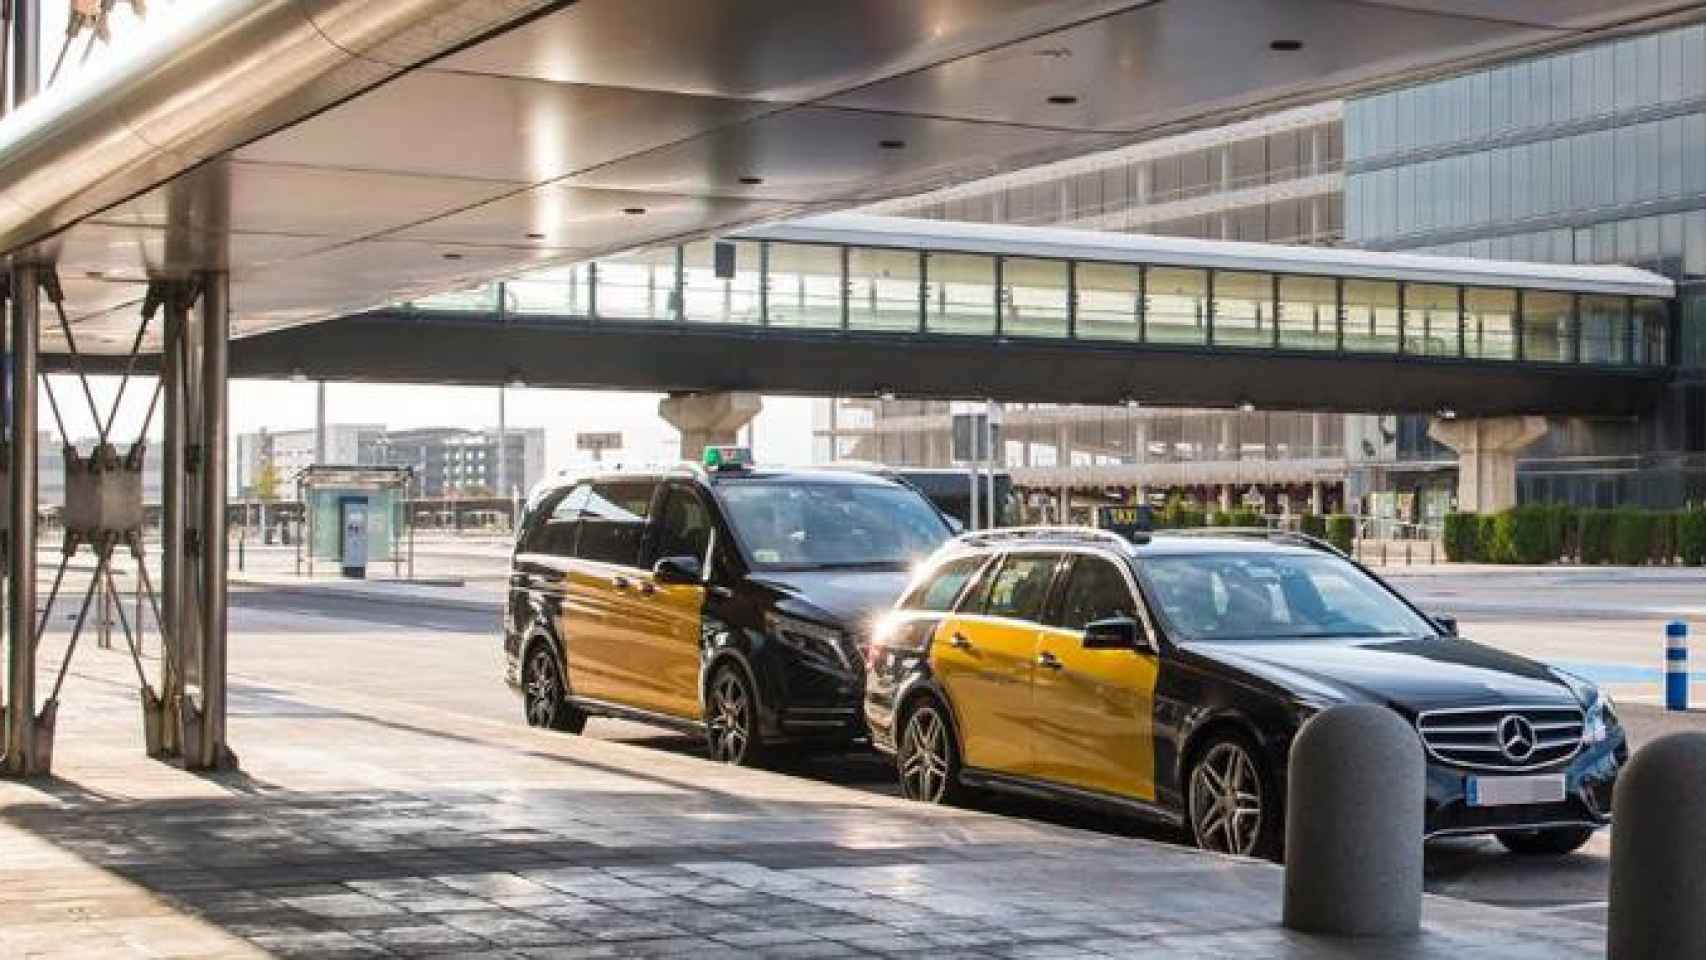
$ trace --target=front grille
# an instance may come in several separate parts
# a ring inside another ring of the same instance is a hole
[[[1540,768],[1573,757],[1581,748],[1585,717],[1581,708],[1569,706],[1507,705],[1432,711],[1421,714],[1416,724],[1428,752],[1439,761],[1456,765],[1503,770],[1523,770]]]

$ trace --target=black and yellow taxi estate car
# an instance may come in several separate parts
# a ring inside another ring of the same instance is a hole
[[[772,747],[791,742],[845,742],[864,735],[859,709],[869,631],[903,589],[911,570],[952,534],[946,518],[914,488],[890,479],[848,471],[753,469],[735,455],[714,454],[717,467],[603,474],[543,484],[530,496],[513,557],[504,639],[508,681],[521,690],[528,723],[579,733],[590,716],[617,716],[704,733],[713,756],[737,764],[758,764]]]
[[[1584,679],[1457,637],[1452,621],[1428,618],[1378,578],[1323,543],[1257,531],[1209,536],[1154,534],[1125,539],[1102,530],[1040,529],[965,535],[950,542],[924,567],[879,629],[869,656],[865,713],[874,745],[894,754],[904,795],[929,802],[949,802],[968,787],[1005,787],[1114,805],[1187,827],[1200,847],[1242,854],[1280,856],[1288,749],[1302,721],[1330,705],[1357,701],[1388,705],[1416,726],[1427,756],[1426,834],[1495,834],[1512,852],[1561,853],[1574,850],[1609,819],[1611,788],[1629,749],[1610,700]]]

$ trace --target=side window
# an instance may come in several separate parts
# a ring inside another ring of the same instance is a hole
[[[990,616],[1037,621],[1041,620],[1051,581],[1061,558],[1058,554],[1027,553],[1010,555],[1002,561],[1001,566],[989,583],[980,612]]]
[[[638,565],[652,496],[657,484],[652,481],[617,481],[595,483],[579,520],[580,529],[575,553],[578,558],[633,567]]]
[[[1054,625],[1070,630],[1083,630],[1088,623],[1116,617],[1136,617],[1135,601],[1123,575],[1112,562],[1099,557],[1080,555],[1074,559]]]
[[[691,556],[706,564],[712,529],[712,518],[702,498],[687,487],[672,486],[667,489],[654,524],[654,541],[647,560],[649,565],[664,557]]]
[[[591,493],[591,484],[583,483],[561,497],[536,526],[528,538],[527,548],[528,552],[543,553],[563,557],[573,557],[575,548],[580,514]]]
[[[916,585],[900,603],[902,609],[936,612],[950,612],[968,582],[982,566],[987,558],[983,555],[971,555],[947,561],[938,566],[929,577]]]

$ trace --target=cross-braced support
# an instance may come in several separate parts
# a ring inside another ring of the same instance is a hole
[[[112,565],[121,548],[128,554],[161,632],[161,677],[157,694],[142,661],[142,622],[133,628],[120,603],[117,614],[138,679],[148,753],[157,757],[180,757],[190,769],[226,768],[236,764],[225,738],[225,506],[227,285],[224,273],[199,273],[189,281],[151,283],[130,357],[109,411],[101,411],[86,375],[56,277],[50,268],[13,267],[11,286],[29,295],[14,298],[12,412],[10,431],[19,469],[9,471],[6,489],[12,498],[8,582],[10,596],[8,642],[9,685],[5,771],[14,774],[46,773],[51,763],[54,718],[65,679],[96,596],[117,594]],[[39,621],[34,616],[35,343],[41,292],[52,305],[98,436],[87,458],[72,444],[52,384],[41,381],[65,445],[66,530],[58,569]],[[84,544],[91,548],[97,563],[75,618],[70,640],[40,714],[35,713],[36,652],[71,560]],[[157,595],[147,569],[141,493],[145,438],[163,399],[165,408],[163,484],[162,591]],[[136,438],[122,455],[111,436],[140,349],[162,307],[165,315],[161,371]]]

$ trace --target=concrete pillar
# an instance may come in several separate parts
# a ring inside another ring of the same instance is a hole
[[[1220,509],[1224,512],[1231,512],[1234,508],[1233,486],[1230,484],[1223,484],[1220,488],[1219,499]]]
[[[762,396],[749,392],[724,391],[712,393],[671,395],[659,402],[658,415],[681,432],[680,454],[683,460],[698,461],[707,446],[736,444],[739,429],[758,415],[762,408]]]
[[[1321,515],[1325,513],[1326,504],[1325,485],[1319,481],[1314,481],[1311,486],[1310,512],[1315,515]]]
[[[1436,418],[1430,422],[1429,437],[1457,451],[1459,459],[1458,510],[1487,514],[1514,507],[1517,499],[1516,457],[1519,452],[1545,434],[1548,427],[1546,418],[1537,416],[1500,417],[1446,420]]]

